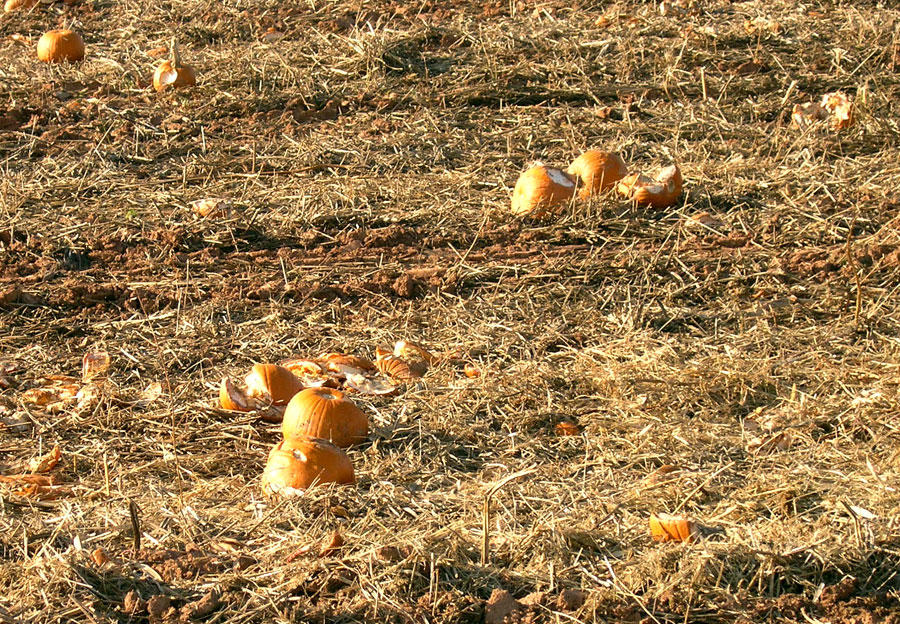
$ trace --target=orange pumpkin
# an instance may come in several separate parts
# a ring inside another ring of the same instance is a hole
[[[579,195],[580,199],[587,199],[591,196],[606,191],[615,186],[617,182],[627,175],[627,166],[618,153],[598,150],[589,150],[574,160],[567,170],[569,175],[578,179]]]
[[[306,389],[294,396],[287,405],[282,425],[283,435],[287,438],[298,436],[310,436],[329,440],[339,447],[347,447],[365,440],[368,434],[368,423],[366,415],[351,401],[345,398],[341,391],[329,388],[320,387]]]
[[[314,484],[351,484],[356,482],[353,466],[346,454],[339,448],[325,440],[309,437],[296,437],[280,441],[270,452],[261,483],[263,491],[267,496],[281,492],[287,494],[291,490],[299,490],[308,488]]]
[[[157,66],[152,79],[152,83],[154,88],[158,93],[168,89],[173,89],[182,87],[195,86],[197,82],[197,74],[195,69],[189,65],[180,64],[176,66],[173,61],[165,60]]]
[[[175,40],[173,40],[170,48],[172,59],[164,61],[158,65],[154,73],[152,80],[153,87],[157,92],[161,92],[165,90],[191,86],[195,86],[197,81],[197,73],[193,67],[182,63]]]
[[[638,173],[627,176],[619,182],[617,189],[620,194],[640,205],[646,205],[659,209],[671,207],[683,193],[683,181],[680,169],[676,164],[664,169],[653,179]]]
[[[287,368],[272,364],[255,364],[245,379],[249,395],[253,397],[270,397],[273,403],[277,405],[286,405],[294,395],[303,390],[303,382]]]
[[[39,60],[50,63],[69,62],[81,61],[85,55],[85,45],[81,35],[69,29],[54,29],[43,34],[37,43],[37,55]]]
[[[698,526],[696,522],[689,518],[682,516],[661,513],[659,514],[651,514],[649,521],[650,532],[652,537],[655,541],[684,541],[691,542],[695,540],[699,534]]]
[[[516,184],[513,192],[511,210],[514,215],[541,218],[568,202],[575,195],[576,187],[574,179],[559,169],[547,167],[540,163],[536,164],[521,174]]]

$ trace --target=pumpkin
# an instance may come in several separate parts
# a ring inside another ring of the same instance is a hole
[[[650,532],[652,537],[655,541],[685,541],[692,542],[699,536],[699,529],[697,523],[691,519],[683,516],[661,513],[659,514],[651,514],[649,521]]]
[[[37,2],[37,0],[7,0],[4,4],[4,12],[11,12],[16,10],[20,8],[24,9],[28,9],[33,7]]]
[[[587,199],[591,196],[606,191],[615,186],[617,182],[626,176],[628,172],[626,164],[617,153],[598,150],[589,150],[574,160],[566,172],[578,180],[579,195],[580,199]]]
[[[310,436],[329,440],[339,447],[347,447],[365,440],[368,434],[368,421],[366,415],[351,401],[345,398],[341,391],[329,388],[320,387],[305,389],[293,397],[286,407],[282,427],[285,438],[297,436]]]
[[[514,215],[541,218],[566,203],[574,196],[576,189],[575,181],[566,173],[558,169],[547,167],[540,163],[536,164],[521,174],[514,188],[512,199],[511,210]]]
[[[197,75],[195,70],[191,65],[182,64],[175,41],[172,41],[171,48],[172,59],[164,61],[158,65],[154,73],[152,80],[153,87],[158,93],[170,88],[177,88],[191,86],[195,86],[197,81]]]
[[[315,484],[333,483],[338,484],[351,484],[356,482],[353,466],[346,454],[338,447],[325,440],[311,437],[295,437],[280,441],[269,453],[268,460],[262,476],[262,490],[267,496],[278,493],[289,494],[293,490],[304,490]]]
[[[680,169],[676,164],[664,169],[653,179],[641,174],[636,173],[625,177],[619,183],[617,189],[620,194],[639,205],[645,205],[660,209],[672,206],[683,193],[683,181]]]
[[[69,62],[76,62],[82,60],[85,55],[85,43],[79,34],[69,29],[54,29],[43,34],[40,38],[37,45],[37,55],[39,60],[50,63]]]
[[[253,397],[270,397],[273,403],[277,405],[286,405],[294,395],[304,389],[301,379],[286,368],[275,364],[255,364],[245,379],[249,395]]]
[[[220,404],[223,409],[235,411],[251,411],[253,408],[245,394],[236,387],[230,378],[224,377],[220,383],[219,396]]]

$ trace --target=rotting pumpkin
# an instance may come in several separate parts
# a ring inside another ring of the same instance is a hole
[[[273,364],[255,364],[245,379],[249,397],[269,397],[274,405],[285,405],[298,393],[304,389],[302,380],[287,368]]]
[[[4,4],[4,12],[8,13],[14,11],[18,9],[27,9],[31,8],[37,4],[39,0],[7,0]]]
[[[599,150],[588,150],[572,162],[566,172],[577,180],[579,197],[584,200],[592,196],[606,191],[614,187],[618,181],[625,177],[628,173],[627,167],[624,161],[618,153]]]
[[[575,181],[566,173],[559,169],[548,167],[538,162],[521,174],[514,187],[511,206],[512,213],[517,216],[526,216],[534,218],[541,218],[556,210],[567,202],[574,196],[576,189]]]
[[[310,436],[328,440],[340,447],[347,447],[365,440],[368,434],[368,420],[365,414],[339,390],[322,387],[305,389],[294,396],[287,406],[282,423],[282,430],[286,439],[301,436]]]
[[[315,484],[353,484],[356,480],[352,464],[344,451],[326,440],[304,436],[289,438],[281,441],[270,451],[267,463],[262,476],[261,486],[265,495],[282,494],[288,495],[297,490],[304,490]]]
[[[39,60],[49,63],[74,62],[83,60],[85,53],[85,45],[81,35],[69,29],[54,29],[43,34],[40,38],[37,45],[37,56]]]
[[[152,82],[154,89],[158,92],[182,87],[195,86],[197,81],[197,74],[195,69],[191,66],[182,63],[177,47],[176,43],[173,39],[171,46],[171,51],[172,59],[164,61],[158,65],[153,75]]]
[[[631,200],[638,205],[650,206],[654,208],[661,209],[672,206],[683,193],[683,180],[681,172],[677,165],[672,165],[662,170],[654,180],[642,174],[636,173],[627,176],[618,183],[617,190],[619,194]]]

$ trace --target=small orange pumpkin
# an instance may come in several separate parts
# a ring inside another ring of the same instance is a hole
[[[587,200],[590,196],[604,192],[615,186],[617,182],[626,176],[628,172],[626,164],[618,153],[599,150],[588,150],[573,161],[566,171],[569,175],[578,179],[579,197]]]
[[[280,441],[271,451],[262,478],[262,489],[265,494],[287,493],[286,489],[297,490],[305,489],[317,483],[353,484],[356,480],[353,467],[347,455],[338,447],[325,440],[309,437],[295,437]]]
[[[287,405],[282,425],[282,430],[285,437],[308,436],[329,440],[339,447],[347,447],[365,440],[368,434],[368,421],[366,415],[351,401],[345,398],[341,391],[329,388],[320,387],[306,389],[294,396]]]
[[[195,69],[191,65],[182,64],[176,43],[173,39],[171,46],[171,51],[172,59],[164,61],[158,65],[154,73],[152,80],[153,87],[157,92],[161,92],[165,90],[191,86],[195,86],[197,81],[197,74]]]
[[[249,395],[253,397],[270,397],[273,403],[277,405],[286,405],[294,395],[303,390],[303,384],[299,377],[286,368],[275,364],[255,364],[245,379]]]
[[[618,193],[640,205],[646,205],[659,209],[671,207],[683,193],[683,181],[680,169],[676,164],[664,169],[656,176],[655,180],[638,173],[627,176],[620,181],[617,187]]]
[[[699,536],[699,528],[696,522],[689,518],[683,516],[662,513],[658,514],[651,514],[649,521],[650,532],[654,541],[683,541],[692,542]]]
[[[85,55],[85,45],[81,35],[69,29],[54,29],[43,34],[40,38],[37,45],[37,55],[39,60],[50,63],[69,62],[81,61]]]
[[[521,174],[514,188],[511,207],[512,213],[517,216],[527,216],[535,218],[542,218],[570,200],[574,196],[576,189],[575,181],[566,173],[558,169],[547,167],[540,163],[536,164]]]

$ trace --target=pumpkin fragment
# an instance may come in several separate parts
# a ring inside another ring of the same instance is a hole
[[[627,176],[620,181],[617,187],[618,193],[639,205],[646,205],[659,209],[671,207],[683,193],[683,180],[679,167],[674,164],[662,170],[654,180],[642,174],[636,173]]]
[[[224,377],[220,384],[219,398],[221,407],[226,410],[247,412],[253,409],[247,396],[237,388],[229,377]]]
[[[407,381],[413,379],[420,378],[422,375],[408,364],[406,361],[393,355],[387,355],[376,360],[375,365],[381,373],[392,379],[400,381]]]
[[[692,542],[699,536],[699,527],[695,521],[684,516],[660,513],[658,514],[651,514],[649,521],[650,532],[654,541],[683,541]]]
[[[270,398],[275,405],[286,405],[292,397],[303,389],[303,382],[287,368],[273,364],[255,364],[245,379],[248,396],[256,398]]]
[[[197,81],[197,74],[195,69],[191,66],[182,63],[175,40],[173,40],[170,48],[172,59],[164,61],[158,65],[153,75],[152,82],[154,89],[158,92],[183,87],[195,86]]]

